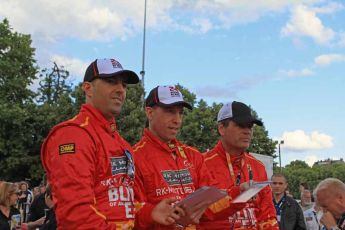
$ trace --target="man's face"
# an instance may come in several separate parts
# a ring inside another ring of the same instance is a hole
[[[302,192],[301,201],[302,205],[306,206],[311,204],[312,202],[311,196],[311,192],[308,190],[304,190],[303,194]]]
[[[96,79],[90,83],[91,82],[84,82],[83,87],[84,90],[90,104],[91,104],[97,109],[109,120],[116,116],[120,114],[123,105],[126,97],[126,84],[123,82],[121,77],[115,77],[117,78]]]
[[[273,176],[272,179],[272,183],[271,185],[273,194],[278,196],[284,193],[287,188],[287,183],[284,177],[278,176]]]
[[[183,106],[177,106],[165,107],[156,106],[152,107],[146,107],[145,112],[146,110],[146,115],[149,121],[149,127],[150,131],[156,135],[160,139],[164,142],[168,142],[176,138],[182,124],[183,112]]]
[[[345,210],[345,196],[341,194],[337,193],[335,193],[325,190],[318,192],[316,196],[317,200],[317,204],[325,211],[329,211],[336,218],[340,218],[343,212],[344,214]]]
[[[241,126],[237,124],[233,121],[230,121],[228,125],[229,126],[225,126],[221,123],[218,124],[218,130],[221,136],[222,142],[225,146],[224,146],[227,150],[228,151],[232,151],[228,153],[240,153],[246,150],[249,146],[251,142],[252,134],[252,128],[253,124],[251,123]]]

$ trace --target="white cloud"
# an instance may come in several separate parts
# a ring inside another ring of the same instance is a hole
[[[305,5],[298,5],[292,9],[292,14],[290,19],[285,26],[281,31],[281,34],[285,36],[306,36],[310,37],[320,44],[327,44],[335,37],[335,32],[330,28],[325,27],[319,17],[317,17],[316,12],[321,13],[326,13],[324,12],[330,13],[331,9],[335,10],[335,7],[331,7],[325,6],[327,8],[322,11],[322,8],[311,8]]]
[[[56,65],[66,67],[64,68],[70,72],[71,79],[79,80],[77,81],[80,82],[81,82],[83,78],[85,71],[87,67],[90,63],[92,61],[88,62],[85,62],[75,58],[72,58],[58,55],[54,55],[51,59],[52,62],[56,62]]]
[[[314,63],[318,66],[325,66],[335,62],[345,62],[345,55],[339,54],[323,54],[325,55],[321,55],[317,56],[314,60]]]
[[[124,39],[142,32],[144,9],[144,1],[131,0],[123,1],[79,0],[70,1],[66,0],[53,1],[41,0],[21,1],[23,0],[1,0],[0,18],[7,17],[14,29],[22,33],[28,33],[38,38],[43,38],[51,42],[55,42],[65,37],[70,37],[80,39],[104,41],[108,41],[114,38],[119,38]],[[276,12],[280,12],[296,4],[297,2],[292,0],[283,0],[275,1],[259,0],[255,1],[249,0],[234,1],[216,0],[165,0],[163,1],[147,1],[147,25],[148,29],[160,30],[166,30],[179,29],[193,31],[198,31],[204,33],[215,28],[228,28],[233,25],[251,22],[255,21],[262,16],[268,13]],[[297,4],[312,4],[323,0],[301,0]]]
[[[289,150],[293,152],[300,152],[309,150],[313,150],[330,148],[334,146],[332,137],[326,134],[315,131],[308,135],[302,130],[297,130],[289,132],[284,132],[282,136],[282,137],[276,139],[280,140],[284,140],[284,144],[281,147],[285,149]]]
[[[303,68],[305,69],[297,70],[280,70],[279,73],[281,73],[283,75],[290,77],[295,77],[310,76],[316,74],[313,71],[307,68]]]
[[[143,3],[139,3],[133,0],[126,1],[126,4],[118,4],[111,0],[107,5],[100,1],[96,2],[89,0],[77,0],[73,1],[63,0],[55,1],[35,0],[31,1],[7,0],[1,0],[0,16],[9,18],[10,24],[17,30],[23,33],[29,33],[35,36],[42,36],[49,40],[54,41],[66,37],[76,37],[80,39],[86,39],[106,41],[117,37],[124,38],[142,29],[142,23],[139,17],[143,15],[142,7]]]
[[[305,157],[304,160],[309,166],[313,166],[313,164],[317,161],[321,160],[318,156],[314,155],[309,155]]]

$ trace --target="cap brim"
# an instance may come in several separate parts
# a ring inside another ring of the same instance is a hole
[[[139,82],[139,78],[137,74],[135,72],[128,70],[122,70],[115,73],[109,74],[101,74],[100,73],[99,78],[109,78],[114,77],[123,76],[123,81],[127,84],[137,84]]]
[[[188,102],[182,101],[178,101],[180,102],[176,102],[169,104],[165,104],[160,102],[156,104],[156,105],[164,107],[178,106],[182,106],[188,108],[190,110],[194,109],[193,108]]]
[[[248,116],[244,116],[246,117],[238,117],[232,118],[233,121],[238,124],[244,124],[253,123],[260,126],[264,126],[263,125],[262,121],[259,120],[254,118],[255,117]]]

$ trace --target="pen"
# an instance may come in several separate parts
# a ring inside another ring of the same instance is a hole
[[[249,179],[249,186],[252,186],[253,184],[253,175],[252,170],[250,166],[251,165],[248,165]]]
[[[236,186],[239,186],[240,184],[241,179],[241,175],[240,171],[237,175],[236,180]]]

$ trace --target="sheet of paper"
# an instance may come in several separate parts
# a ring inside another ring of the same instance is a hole
[[[244,203],[251,199],[253,197],[258,193],[265,187],[271,183],[271,181],[264,181],[260,182],[254,182],[252,186],[249,189],[242,193],[233,200],[232,203]]]
[[[201,202],[208,201],[212,203],[213,203],[221,199],[226,196],[227,196],[227,192],[221,190],[214,187],[203,186],[189,195],[184,199],[177,203],[176,206],[181,206],[183,205],[187,210],[201,203]],[[180,219],[176,221],[179,225],[186,226],[191,223],[191,220],[186,216],[185,216]]]

